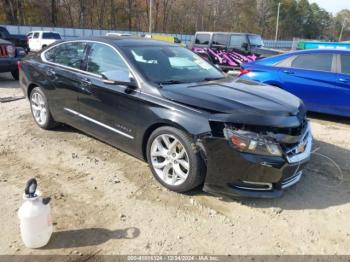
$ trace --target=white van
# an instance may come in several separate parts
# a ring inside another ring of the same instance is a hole
[[[51,31],[32,31],[34,32],[29,32],[27,35],[29,48],[31,52],[32,51],[36,52],[57,41],[62,39],[59,33]]]

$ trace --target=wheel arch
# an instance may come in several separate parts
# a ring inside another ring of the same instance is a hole
[[[150,137],[153,132],[157,129],[161,127],[165,127],[165,126],[177,128],[191,135],[193,135],[188,130],[181,125],[177,123],[173,122],[169,120],[161,120],[163,121],[159,122],[153,124],[147,128],[143,135],[142,140],[142,156],[145,161],[147,161],[147,144]]]
[[[30,96],[30,95],[32,91],[35,87],[39,87],[40,86],[34,83],[33,83],[29,84],[29,85],[27,89],[27,97],[29,100]]]

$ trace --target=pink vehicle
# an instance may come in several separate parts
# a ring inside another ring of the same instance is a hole
[[[256,34],[224,32],[197,32],[191,45],[191,50],[211,62],[220,66],[225,71],[240,69],[241,64],[254,61],[263,58],[279,54],[279,51],[264,48],[264,45],[261,36]]]

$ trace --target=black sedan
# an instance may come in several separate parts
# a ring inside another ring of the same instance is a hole
[[[303,103],[297,97],[277,88],[245,80],[227,77],[219,70],[189,50],[173,44],[154,40],[128,37],[104,37],[61,42],[53,45],[42,52],[27,57],[21,64],[20,81],[22,89],[29,100],[34,120],[41,128],[50,129],[61,123],[68,124],[148,162],[155,177],[166,188],[178,192],[186,192],[200,185],[208,192],[233,196],[260,197],[276,197],[281,195],[284,189],[298,182],[302,175],[304,165],[310,158],[312,138]]]

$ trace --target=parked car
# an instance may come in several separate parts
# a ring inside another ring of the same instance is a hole
[[[128,36],[132,36],[132,35],[127,33],[123,33],[109,32],[111,33],[107,33],[106,36],[111,36],[109,37],[117,36],[115,37]]]
[[[123,37],[118,38],[104,37],[59,42],[39,53],[26,58],[21,64],[20,85],[29,100],[33,117],[38,126],[45,129],[53,128],[59,123],[70,125],[121,149],[126,152],[148,162],[154,176],[164,187],[177,192],[185,192],[204,184],[203,190],[213,193],[251,197],[276,197],[281,195],[283,190],[299,181],[304,167],[310,157],[312,137],[302,101],[296,97],[280,89],[246,80],[227,77],[218,69],[189,50],[174,44],[150,39]]]
[[[193,51],[209,61],[221,67],[224,71],[235,70],[239,70],[242,63],[249,62],[282,53],[280,51],[264,48],[264,45],[261,36],[256,34],[227,32],[197,32],[190,47]]]
[[[26,53],[25,53],[24,49],[19,47],[17,49],[11,42],[0,39],[0,73],[8,72],[12,72],[11,73],[14,78],[14,79],[18,80],[19,76],[18,67],[17,63],[20,59],[24,57]]]
[[[0,26],[0,39],[6,40],[10,42],[15,46],[18,47],[22,47],[26,52],[30,49],[28,49],[28,44],[27,39],[25,35],[14,35],[10,34],[6,28],[7,27],[4,27]]]
[[[253,80],[276,86],[289,92],[297,96],[304,101],[306,108],[310,111],[345,116],[350,116],[350,51],[342,50],[330,50],[316,49],[318,50],[297,51],[278,56],[265,59],[251,63],[242,65],[241,78]]]
[[[144,37],[146,38],[150,38],[156,40],[165,41],[170,43],[181,44],[182,44],[181,40],[176,37],[168,35],[154,34],[145,34]]]
[[[55,42],[62,39],[59,33],[50,31],[35,31],[27,33],[29,46],[30,51],[32,51],[37,52]]]

